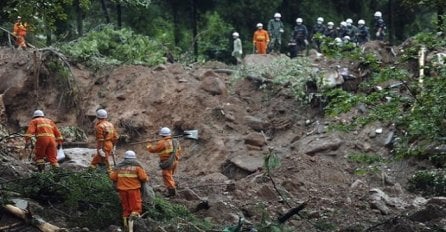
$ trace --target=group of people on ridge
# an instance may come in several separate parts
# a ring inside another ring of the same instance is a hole
[[[323,17],[318,17],[310,32],[304,24],[302,18],[297,18],[291,37],[288,43],[289,54],[292,59],[309,46],[311,41],[312,45],[320,52],[321,45],[325,38],[332,38],[336,45],[341,45],[349,43],[355,45],[362,45],[370,40],[369,29],[366,25],[365,20],[361,19],[357,21],[357,26],[353,25],[353,20],[349,18],[339,24],[336,28],[334,23],[330,21],[325,26]],[[257,29],[253,35],[253,46],[256,54],[280,53],[282,45],[282,35],[284,32],[284,25],[281,19],[281,13],[275,13],[273,18],[268,21],[267,30],[263,29],[263,23],[256,24]],[[386,27],[381,11],[376,11],[374,14],[375,21],[374,26],[376,40],[384,40]],[[237,60],[238,63],[241,62],[242,49],[238,31],[233,33],[234,43],[234,48],[232,54]]]
[[[94,169],[101,165],[105,167],[111,180],[116,182],[116,189],[119,195],[121,204],[123,210],[122,214],[125,227],[129,217],[138,216],[142,213],[142,205],[141,190],[142,184],[149,180],[149,176],[144,169],[142,164],[136,159],[136,152],[129,150],[125,152],[123,161],[119,163],[112,168],[108,159],[114,155],[119,136],[113,124],[107,120],[108,116],[107,110],[102,109],[96,110],[95,136],[96,138],[96,153],[91,162],[91,168]],[[55,123],[50,119],[45,117],[44,112],[40,110],[35,110],[31,122],[30,120],[25,136],[25,149],[31,147],[35,155],[34,160],[40,173],[45,170],[45,162],[48,161],[54,169],[60,167],[57,158],[57,150],[60,149],[63,143],[63,137]],[[164,183],[167,189],[165,196],[170,197],[176,195],[176,183],[173,177],[177,167],[179,158],[182,152],[181,147],[178,141],[172,137],[171,129],[164,127],[160,129],[159,134],[162,138],[158,140],[155,144],[149,142],[146,148],[149,153],[158,153],[160,160],[160,166],[162,170],[162,175]],[[33,145],[33,137],[35,137],[35,142]]]

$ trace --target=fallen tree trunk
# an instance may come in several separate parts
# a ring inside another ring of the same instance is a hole
[[[285,214],[279,217],[278,218],[279,223],[281,223],[281,224],[285,222],[289,219],[294,215],[299,213],[300,211],[304,209],[307,203],[305,202],[296,207],[291,209]]]
[[[33,216],[30,212],[29,210],[24,210],[18,207],[14,206],[10,204],[6,204],[3,208],[8,212],[30,224],[38,229],[43,232],[55,232],[66,231],[66,230],[59,227],[51,224],[45,221],[41,218],[37,216]]]

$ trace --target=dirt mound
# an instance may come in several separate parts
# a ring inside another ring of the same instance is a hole
[[[360,224],[365,228],[387,217],[398,215],[411,208],[412,196],[399,187],[405,183],[384,183],[382,176],[395,177],[399,171],[410,171],[407,167],[394,168],[390,171],[385,167],[379,167],[380,171],[361,176],[355,174],[355,166],[346,159],[348,155],[356,152],[373,151],[384,157],[389,152],[382,144],[388,134],[388,130],[373,136],[369,135],[382,125],[374,125],[352,134],[327,132],[328,122],[318,114],[319,110],[301,106],[286,87],[268,85],[261,91],[257,84],[246,78],[233,83],[229,74],[220,70],[232,68],[219,63],[188,67],[177,64],[161,65],[155,68],[140,66],[122,66],[95,74],[77,64],[72,67],[78,96],[82,101],[70,108],[61,103],[60,91],[65,91],[45,74],[51,73],[48,67],[37,65],[29,51],[16,51],[3,48],[0,52],[3,56],[0,65],[0,91],[3,97],[9,127],[17,130],[24,127],[34,109],[41,108],[61,125],[75,125],[84,129],[90,135],[89,142],[93,143],[92,128],[96,108],[104,108],[108,110],[111,121],[117,126],[122,138],[118,145],[119,154],[128,149],[136,150],[141,160],[147,164],[155,189],[161,189],[162,181],[158,171],[157,157],[148,155],[145,151],[145,144],[133,145],[128,143],[155,138],[160,127],[167,126],[180,135],[185,130],[195,129],[199,131],[199,140],[181,140],[185,153],[181,160],[177,177],[179,184],[179,196],[176,200],[194,210],[199,203],[206,199],[210,208],[195,211],[198,216],[210,217],[213,222],[226,225],[236,223],[240,214],[252,223],[258,223],[266,209],[272,220],[304,201],[308,203],[301,217],[293,217],[288,223],[292,228],[304,231],[314,231],[321,226],[334,229],[343,229],[355,224]],[[406,204],[391,206],[387,216],[372,208],[368,199],[370,188],[382,188],[387,193],[398,198]],[[281,166],[267,175],[263,165],[264,158],[271,151],[281,160]],[[275,57],[266,56],[259,59],[251,55],[244,60],[249,63],[267,62]]]

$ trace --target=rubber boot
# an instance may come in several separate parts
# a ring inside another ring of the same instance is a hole
[[[37,164],[38,171],[41,173],[44,172],[45,168],[45,164]]]
[[[167,195],[165,196],[169,197],[172,197],[176,195],[176,189],[168,189]]]

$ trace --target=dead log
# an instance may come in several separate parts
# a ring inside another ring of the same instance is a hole
[[[278,222],[282,224],[283,223],[285,222],[294,215],[299,213],[300,211],[304,209],[307,203],[305,202],[296,207],[291,209],[285,214],[279,217],[278,218]]]
[[[3,208],[8,212],[30,224],[38,229],[43,232],[56,232],[65,231],[65,229],[63,229],[57,226],[51,224],[45,221],[41,218],[35,215],[32,215],[30,211],[28,210],[24,210],[18,207],[14,206],[10,204],[6,204]]]

